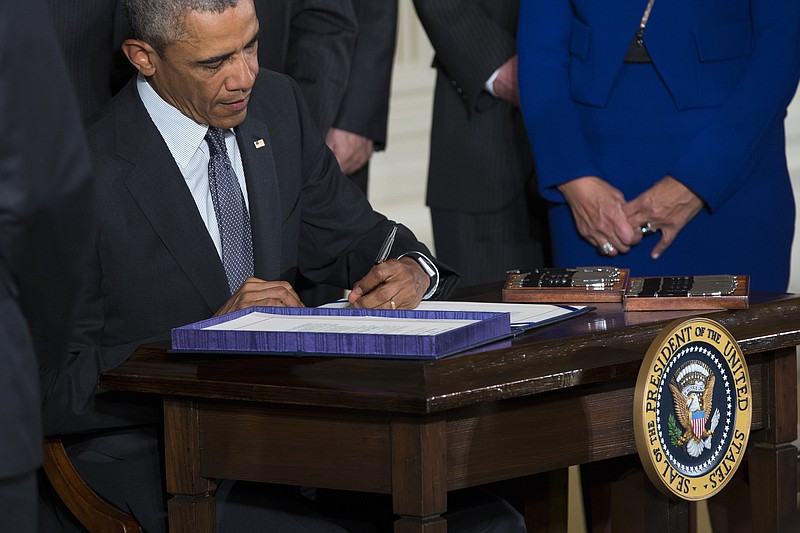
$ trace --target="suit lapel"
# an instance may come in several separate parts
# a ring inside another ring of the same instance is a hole
[[[135,165],[125,180],[126,187],[179,267],[183,270],[213,312],[229,297],[226,275],[217,252],[182,176],[159,132],[150,119],[136,92],[135,83],[125,88],[132,89],[133,95],[127,100],[131,108],[120,114],[117,124],[118,154]]]
[[[253,239],[255,275],[262,279],[270,280],[279,279],[281,272],[281,217],[278,182],[275,161],[268,129],[265,123],[249,116],[236,130],[247,186]]]

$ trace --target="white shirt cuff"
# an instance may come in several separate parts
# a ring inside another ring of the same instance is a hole
[[[497,99],[497,95],[494,90],[494,82],[499,74],[501,68],[497,68],[492,74],[485,83],[485,90]]]

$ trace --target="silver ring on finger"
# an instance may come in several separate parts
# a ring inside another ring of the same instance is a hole
[[[605,243],[601,245],[598,249],[598,253],[602,255],[607,256],[611,254],[615,249],[613,245],[609,242],[605,242]]]
[[[646,236],[651,235],[657,232],[658,230],[652,226],[650,222],[646,222],[643,226],[640,227],[640,230],[643,236]]]

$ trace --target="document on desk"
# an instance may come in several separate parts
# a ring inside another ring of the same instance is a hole
[[[478,322],[478,320],[399,318],[385,316],[295,315],[279,315],[268,313],[254,312],[223,323],[209,326],[203,329],[209,330],[321,333],[392,335],[436,335]]]
[[[510,313],[511,328],[517,331],[531,329],[574,317],[596,309],[592,306],[559,305],[541,304],[516,303],[475,302],[469,301],[432,301],[428,300],[420,303],[416,310],[421,311],[432,311]],[[341,300],[320,306],[334,308],[343,308],[347,306],[347,300]]]
[[[180,327],[172,330],[172,352],[212,352],[217,354],[234,353],[291,355],[317,355],[404,358],[438,358],[514,335],[509,313],[463,310],[381,310],[346,308],[344,304],[327,308],[298,308],[254,307]]]

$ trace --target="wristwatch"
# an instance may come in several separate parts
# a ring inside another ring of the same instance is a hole
[[[404,257],[410,257],[414,259],[428,275],[430,279],[429,287],[422,299],[428,299],[435,293],[438,288],[439,278],[439,273],[437,268],[433,262],[426,256],[420,252],[413,251],[402,254],[398,258],[398,260]]]

